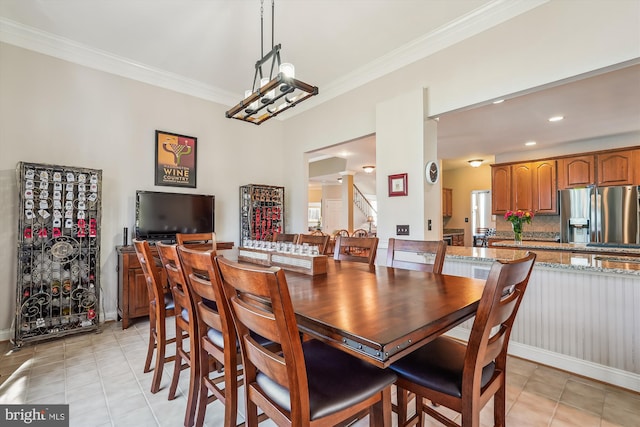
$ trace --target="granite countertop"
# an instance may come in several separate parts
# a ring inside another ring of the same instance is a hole
[[[513,240],[505,240],[491,243],[494,247],[523,249],[572,252],[606,253],[609,254],[613,253],[622,256],[640,256],[640,249],[638,248],[607,246],[588,246],[584,243],[563,243],[540,241],[528,241],[524,240],[521,245],[516,245]]]
[[[444,229],[443,232],[443,236],[448,236],[464,234],[464,229]]]
[[[537,254],[536,266],[572,270],[589,271],[640,276],[640,258],[636,257],[604,255],[572,252],[556,250],[536,250],[535,248],[509,249],[474,247],[448,246],[446,252],[446,257],[454,259],[468,259],[480,261],[510,260],[522,258],[529,249]],[[640,250],[636,250],[640,255]]]

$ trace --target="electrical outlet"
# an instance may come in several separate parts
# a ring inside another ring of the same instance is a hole
[[[396,235],[409,235],[409,225],[396,225]]]

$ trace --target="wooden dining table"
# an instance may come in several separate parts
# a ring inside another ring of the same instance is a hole
[[[327,274],[315,276],[289,271],[285,274],[300,331],[381,368],[386,368],[392,363],[475,315],[486,281],[472,278],[430,273],[379,266],[370,266],[363,263],[329,260]]]

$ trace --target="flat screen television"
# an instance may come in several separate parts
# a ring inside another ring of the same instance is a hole
[[[177,233],[198,233],[213,232],[215,224],[215,196],[211,195],[157,192],[137,190],[136,195],[136,238],[154,241],[174,241]]]

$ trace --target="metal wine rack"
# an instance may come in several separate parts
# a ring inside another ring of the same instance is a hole
[[[16,311],[14,346],[19,347],[25,342],[99,329],[101,184],[102,170],[20,162],[17,169],[19,199],[18,248]]]
[[[240,187],[240,246],[246,239],[255,240],[269,240],[274,233],[284,233],[284,187],[251,184]]]

